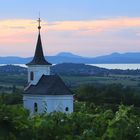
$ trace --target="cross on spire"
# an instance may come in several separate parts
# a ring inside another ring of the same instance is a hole
[[[38,23],[38,26],[39,32],[40,34],[41,24],[40,26],[41,20],[39,15],[38,21],[37,19]]]

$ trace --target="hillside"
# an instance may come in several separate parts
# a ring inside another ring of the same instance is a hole
[[[58,64],[53,66],[52,69],[52,73],[54,73],[64,75],[79,75],[83,76],[98,75],[104,75],[108,73],[109,71],[108,69],[96,67],[97,66],[93,66],[82,64],[66,63],[61,63],[63,64]]]
[[[63,64],[59,64],[52,66],[51,71],[52,74],[58,74],[63,79],[67,86],[72,87],[77,87],[84,84],[114,84],[112,83],[120,84],[131,87],[139,88],[140,83],[140,79],[139,74],[140,76],[140,70],[110,70],[93,66],[83,64],[65,63],[61,63]],[[27,83],[27,68],[22,67],[13,65],[7,65],[3,66],[0,66],[0,93],[1,92],[5,91],[5,89],[6,88],[12,87],[15,85],[18,87],[23,89],[23,88]],[[4,86],[4,89],[3,90],[1,90],[3,88]]]
[[[52,66],[51,71],[52,74],[57,74],[71,76],[69,75],[84,76],[108,76],[110,74],[129,75],[140,75],[140,70],[127,70],[111,69],[107,69],[94,66],[87,65],[83,64],[67,63],[61,63],[63,64],[59,64]],[[0,66],[0,74],[27,74],[27,68],[19,66],[11,65],[2,65],[4,66]]]
[[[21,73],[26,74],[27,72],[27,68],[22,67],[13,65],[2,65],[4,66],[0,66],[0,73],[4,74],[2,73],[13,74],[23,74]]]

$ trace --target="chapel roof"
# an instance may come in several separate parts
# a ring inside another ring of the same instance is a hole
[[[36,85],[31,85],[26,89],[25,89],[23,94],[34,95],[73,95],[72,91],[69,89],[58,75],[42,75],[42,76]]]

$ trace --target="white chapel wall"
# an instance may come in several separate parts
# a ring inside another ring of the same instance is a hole
[[[29,111],[30,109],[30,112],[34,113],[34,103],[37,103],[38,107],[38,113],[44,113],[45,111],[49,113],[52,112],[57,111],[66,112],[64,113],[69,113],[73,112],[73,95],[48,95],[44,96],[38,95],[24,95],[23,99],[24,105],[24,107],[28,109]],[[68,108],[68,111],[66,111],[66,108]]]

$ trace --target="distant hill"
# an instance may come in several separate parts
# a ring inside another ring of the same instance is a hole
[[[98,63],[115,63],[113,64],[118,63],[140,63],[140,53],[139,52],[137,53],[126,53],[122,54],[118,53],[113,53],[109,55],[101,56],[97,57],[93,59],[93,62]]]
[[[123,75],[140,75],[140,70],[131,70],[127,69],[129,70],[112,69],[100,68],[101,67],[92,66],[84,64],[67,63],[66,63],[64,63],[55,65],[51,68],[51,72],[56,74],[65,75],[72,75],[87,76],[108,76],[113,74],[114,76],[114,74]]]
[[[114,63],[112,64],[131,63],[140,63],[140,52],[136,53],[126,53],[122,54],[118,53],[113,53],[109,55],[107,55],[96,57],[84,57],[80,56],[70,53],[66,52],[62,52],[54,56],[46,56],[46,59],[50,62],[54,64],[63,63],[77,63],[94,64],[109,64]],[[0,64],[25,64],[31,61],[32,57],[25,58],[19,57],[0,57]]]
[[[140,75],[140,70],[124,70],[114,69],[110,70],[110,69],[101,68],[94,66],[87,65],[83,64],[67,63],[61,63],[63,64],[59,64],[52,66],[51,71],[52,74],[66,75],[69,76],[73,75],[78,76],[108,76],[113,74],[126,75]],[[22,67],[13,65],[6,65],[4,66],[0,66],[0,74],[27,74],[27,68]]]
[[[4,74],[23,74],[21,73],[26,74],[27,74],[27,68],[21,67],[22,66],[8,65],[3,65],[5,66],[0,66],[0,74],[6,73]]]
[[[82,58],[82,56],[80,56],[67,52],[62,52],[58,54],[55,56],[62,57],[69,57],[72,58],[70,57],[75,58]]]
[[[102,76],[107,74],[109,71],[108,69],[96,67],[97,66],[92,66],[83,64],[67,63],[61,63],[63,64],[58,64],[53,66],[51,70],[52,72],[52,73],[56,74],[65,75],[79,75],[83,76],[98,75],[102,75]]]
[[[13,56],[9,56],[7,57],[0,57],[0,64],[25,64],[31,60],[33,58],[31,57],[25,58]]]

